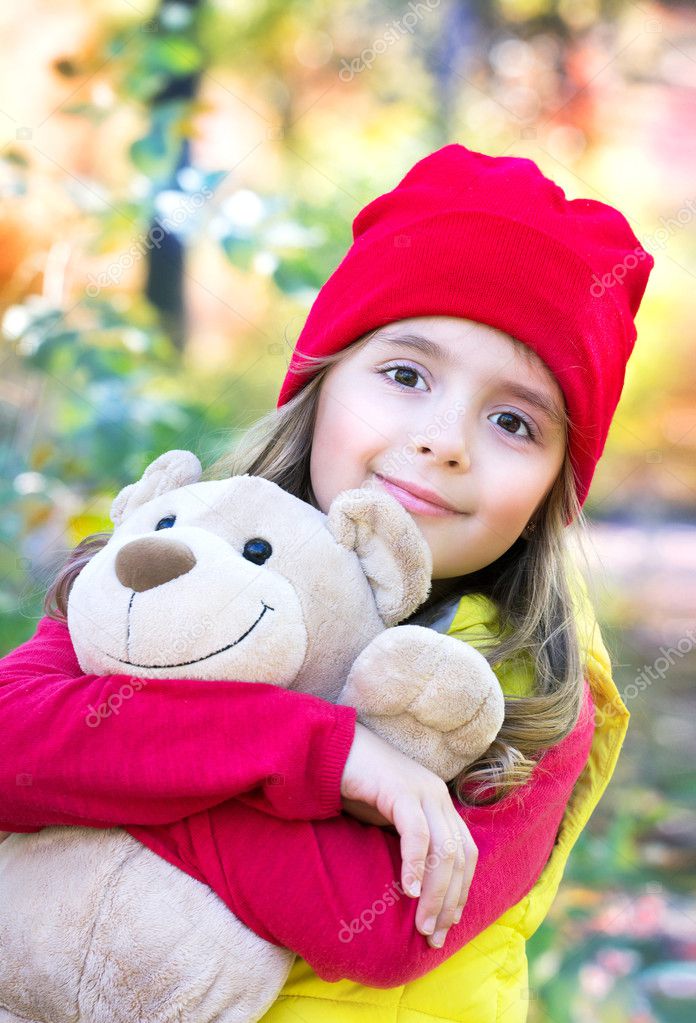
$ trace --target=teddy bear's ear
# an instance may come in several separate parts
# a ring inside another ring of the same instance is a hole
[[[386,626],[395,625],[415,611],[427,597],[431,589],[432,557],[425,539],[413,520],[396,499],[386,493],[359,489],[342,491],[331,504],[327,517],[327,526],[337,542],[358,555],[364,572],[372,588],[379,613]]]
[[[138,507],[161,494],[198,481],[203,473],[199,459],[191,452],[183,450],[172,450],[161,455],[146,468],[140,480],[123,488],[112,503],[110,516],[114,526],[118,526]]]

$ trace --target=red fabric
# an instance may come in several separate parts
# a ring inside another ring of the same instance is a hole
[[[31,831],[52,823],[100,826],[172,822],[246,792],[249,804],[284,818],[322,818],[341,813],[340,781],[355,732],[356,710],[264,683],[149,679],[141,691],[134,691],[129,676],[83,675],[74,653],[67,626],[43,617],[33,638],[0,660],[0,830]],[[100,721],[93,711],[110,705],[114,710]],[[113,695],[132,693],[118,704]]]
[[[206,883],[259,935],[297,951],[326,981],[344,978],[379,987],[396,986],[429,972],[484,929],[532,888],[548,858],[570,793],[588,755],[593,733],[593,713],[587,687],[583,713],[572,734],[543,757],[528,785],[493,808],[460,808],[480,852],[466,911],[441,950],[432,949],[414,927],[417,902],[399,893],[401,859],[398,834],[340,815],[340,779],[354,733],[355,711],[264,684],[153,680],[93,730],[84,723],[89,706],[98,707],[125,682],[126,676],[82,676],[65,626],[43,618],[34,638],[0,661],[0,828],[28,832],[49,824],[126,825],[129,832],[168,861]],[[393,904],[381,910],[378,900],[390,891]]]
[[[347,815],[315,822],[273,820],[236,799],[165,827],[129,828],[131,834],[171,863],[209,885],[243,922],[262,937],[299,953],[322,979],[333,982],[344,978],[375,987],[395,987],[425,975],[467,944],[525,895],[537,881],[549,857],[572,789],[588,758],[594,732],[593,704],[586,684],[584,706],[574,731],[562,742],[545,753],[528,784],[494,807],[458,808],[469,827],[480,854],[460,925],[452,926],[442,949],[432,949],[415,927],[417,901],[400,893],[401,859],[397,833],[362,823]],[[390,906],[378,901],[391,891]]]
[[[394,189],[376,198],[358,213],[353,223],[353,245],[318,293],[299,337],[277,403],[283,406],[317,370],[299,373],[303,354],[318,356],[336,353],[369,331],[393,321],[416,316],[448,315],[471,319],[500,329],[531,347],[554,373],[564,394],[571,423],[569,446],[580,504],[584,503],[622,389],[626,364],[637,336],[634,321],[654,262],[617,209],[592,199],[567,200],[562,189],[543,175],[533,161],[516,157],[492,157],[452,143],[418,161]]]

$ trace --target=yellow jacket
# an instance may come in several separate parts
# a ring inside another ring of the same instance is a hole
[[[400,987],[385,989],[362,986],[346,980],[335,983],[323,982],[303,959],[297,958],[282,992],[260,1023],[394,1023],[498,1023],[523,1023],[528,1014],[528,982],[525,943],[545,917],[556,894],[570,851],[600,798],[614,770],[630,717],[612,679],[610,662],[583,583],[579,583],[578,624],[586,661],[586,673],[596,708],[594,737],[588,761],[573,791],[551,855],[540,878],[528,894],[488,928],[429,974]],[[469,596],[462,598],[447,633],[476,644],[495,628],[495,608],[485,597]],[[531,675],[525,679],[495,668],[506,694],[527,692]]]

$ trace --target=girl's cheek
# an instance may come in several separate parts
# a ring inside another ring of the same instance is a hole
[[[354,409],[355,414],[345,422],[343,440],[350,443],[351,433],[360,443],[367,444],[386,443],[389,438],[399,433],[398,418],[378,402],[365,400],[358,408]]]
[[[353,439],[361,437],[370,427],[370,405],[352,395],[343,397],[337,393],[327,405],[325,415],[322,423],[324,435],[334,445],[338,443],[350,445]]]
[[[524,528],[538,500],[540,491],[524,472],[510,473],[503,477],[488,478],[478,490],[480,510],[488,522],[502,533],[519,532]]]

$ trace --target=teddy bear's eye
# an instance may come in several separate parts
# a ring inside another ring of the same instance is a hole
[[[262,565],[272,555],[272,548],[269,542],[261,538],[255,538],[246,542],[243,551],[243,557],[258,565]]]
[[[169,515],[159,520],[155,528],[157,530],[169,528],[173,526],[176,521],[176,515]]]

